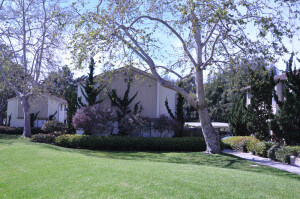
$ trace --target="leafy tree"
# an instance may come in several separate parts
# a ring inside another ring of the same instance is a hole
[[[233,1],[229,0],[201,1],[188,0],[170,1],[160,1],[156,0],[146,1],[137,0],[125,1],[108,0],[99,2],[95,9],[89,12],[81,13],[78,7],[83,4],[74,4],[74,9],[81,14],[77,21],[73,44],[74,54],[78,64],[92,53],[103,53],[109,55],[108,61],[115,67],[120,61],[130,63],[134,60],[147,67],[162,86],[166,87],[180,93],[197,112],[202,123],[202,128],[207,147],[206,153],[220,153],[220,145],[217,133],[212,126],[205,97],[204,86],[204,71],[223,66],[233,62],[237,62],[243,58],[248,59],[259,56],[268,61],[274,61],[274,55],[281,54],[287,50],[282,41],[283,36],[293,37],[299,26],[283,21],[287,18],[282,16],[288,13],[293,20],[297,15],[297,1],[276,1],[271,3],[260,0],[255,2],[246,0]],[[195,97],[189,95],[186,90],[163,78],[164,73],[172,73],[182,79],[193,76],[196,88]],[[266,40],[272,37],[272,42]],[[254,27],[259,31],[252,31]]]
[[[85,83],[85,85],[81,84],[81,92],[83,95],[88,104],[87,105],[90,106],[101,103],[104,100],[97,100],[97,97],[101,91],[105,88],[106,85],[101,85],[97,87],[96,84],[96,82],[94,80],[94,69],[95,63],[93,58],[91,57],[90,61],[89,70],[89,74],[88,78]],[[78,99],[79,106],[84,107],[82,106],[86,106],[86,103],[85,105],[82,101],[81,95]]]
[[[199,116],[196,109],[192,106],[184,99],[183,109],[184,117],[186,122],[192,122],[199,121]],[[196,99],[196,87],[194,81],[195,83],[194,77],[189,77],[181,81],[182,83],[182,88],[184,88],[189,94],[191,96],[195,99]]]
[[[142,106],[138,104],[140,104],[140,102],[137,102],[134,106],[134,110],[132,111],[129,106],[131,106],[130,105],[136,97],[138,93],[138,91],[130,98],[129,96],[131,84],[131,78],[128,78],[127,87],[127,88],[124,94],[123,98],[122,98],[117,95],[117,91],[114,89],[113,89],[107,93],[112,103],[118,108],[116,112],[117,114],[117,119],[120,124],[121,119],[125,117],[127,115],[131,113],[133,113],[134,116],[142,111]],[[126,135],[126,130],[119,128],[119,134],[122,135]]]
[[[72,71],[71,70],[68,66],[63,66],[60,70],[59,68],[57,72],[55,71],[50,72],[47,77],[43,80],[42,84],[43,88],[43,93],[44,93],[56,96],[60,98],[64,98],[66,94],[66,91],[68,87],[70,84],[74,84],[74,80]]]
[[[61,41],[61,30],[59,25],[62,21],[62,7],[59,0],[55,1],[45,0],[41,1],[35,0],[30,1],[24,0],[22,1],[6,0],[1,2],[0,15],[0,43],[6,46],[7,50],[0,51],[0,72],[5,84],[13,90],[15,94],[20,100],[23,108],[24,116],[24,129],[22,137],[31,137],[30,116],[30,107],[29,98],[33,96],[41,91],[41,86],[42,72],[50,68],[57,66],[54,54]],[[6,62],[10,62],[14,70],[6,71],[2,65]],[[14,71],[18,71],[18,75],[14,75]],[[14,78],[14,82],[10,80]]]
[[[268,120],[272,117],[272,96],[273,90],[276,84],[274,80],[273,70],[270,74],[263,65],[262,67],[263,71],[258,73],[255,71],[250,69],[251,79],[250,77],[249,83],[250,89],[249,87],[249,92],[251,95],[251,101],[247,108],[247,129],[256,136],[255,137],[261,140],[266,140],[266,141],[270,139]]]
[[[273,118],[270,123],[271,129],[275,135],[279,140],[284,140],[288,144],[293,144],[300,143],[300,75],[299,70],[292,70],[293,54],[292,54],[288,63],[287,64],[287,69],[286,73],[287,79],[284,83],[283,94],[283,101],[279,99],[277,95],[274,92],[274,97],[276,102],[279,107],[278,114],[273,116]]]

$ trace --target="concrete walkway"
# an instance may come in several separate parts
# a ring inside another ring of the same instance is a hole
[[[270,159],[256,156],[249,153],[247,153],[239,152],[227,149],[225,149],[221,152],[234,155],[239,157],[256,163],[259,164],[272,167],[283,170],[300,175],[300,167],[290,165],[278,162],[271,161]]]

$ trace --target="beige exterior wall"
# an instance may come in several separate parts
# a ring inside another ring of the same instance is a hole
[[[8,99],[7,110],[7,118],[11,113],[11,126],[14,127],[23,127],[24,125],[24,121],[23,119],[19,119],[18,116],[18,98],[10,98],[12,99]]]
[[[41,127],[43,123],[47,120],[48,120],[49,116],[55,113],[55,111],[58,111],[55,117],[58,121],[63,122],[66,117],[66,113],[65,111],[61,112],[59,110],[60,105],[64,105],[62,106],[65,107],[66,103],[63,103],[56,100],[45,97],[41,98],[38,99],[40,100],[30,100],[30,113],[36,113],[39,111],[38,117],[36,121],[35,122],[34,126],[39,127]],[[23,109],[19,99],[16,97],[8,100],[7,111],[7,115],[8,117],[11,113],[11,126],[14,127],[22,127],[24,126],[24,122]],[[59,114],[63,114],[63,116],[59,118]]]
[[[44,97],[40,97],[32,99],[29,100],[30,104],[30,113],[34,113],[35,115],[38,111],[39,113],[37,119],[44,120],[48,119],[48,98]],[[18,118],[22,119],[24,118],[24,114],[23,109],[21,103],[22,102],[18,99],[17,98],[18,102]]]
[[[131,85],[129,97],[132,97],[138,90],[138,94],[131,104],[130,108],[133,110],[135,104],[139,101],[143,108],[141,115],[153,118],[159,117],[159,115],[164,114],[169,115],[165,107],[165,100],[167,96],[170,108],[175,112],[176,98],[176,92],[167,88],[165,88],[158,84],[158,81],[150,75],[146,74],[140,73],[134,70],[122,70],[115,73],[111,73],[109,78],[107,78],[106,85],[105,89],[99,95],[98,99],[105,99],[100,105],[100,107],[106,110],[109,109],[115,112],[116,107],[111,105],[111,101],[107,95],[107,91],[110,90],[115,89],[118,95],[123,98],[125,92],[127,88],[128,75],[130,75],[132,80]],[[82,102],[87,104],[85,99],[83,96],[80,87],[82,86],[78,86],[78,97],[82,95]]]
[[[157,86],[155,78],[151,78],[133,71],[131,77],[131,85],[130,90],[129,97],[131,97],[137,92],[138,92],[137,96],[133,101],[130,106],[131,110],[133,110],[135,104],[139,101],[143,108],[141,115],[153,118],[156,117],[157,97]],[[112,106],[111,102],[106,93],[109,90],[115,89],[118,95],[123,98],[125,92],[127,88],[128,72],[123,73],[114,75],[108,83],[104,91],[100,92],[99,98],[104,100],[100,105],[105,109],[110,109],[114,111],[117,107]]]
[[[158,83],[157,82],[158,94],[159,92],[158,100],[159,108],[157,113],[157,117],[160,117],[158,116],[164,114],[168,116],[169,116],[169,114],[165,106],[165,101],[167,97],[169,106],[173,113],[175,113],[176,101],[176,92],[170,89],[166,88],[162,86]]]

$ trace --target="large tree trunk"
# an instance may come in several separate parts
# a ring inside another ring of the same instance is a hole
[[[197,111],[199,115],[200,120],[202,127],[202,131],[205,139],[206,145],[206,153],[219,153],[221,152],[220,147],[219,137],[217,133],[214,129],[212,125],[208,110],[206,101],[204,96],[205,96],[203,80],[203,70],[199,70],[195,72],[195,76],[196,90],[198,104]]]
[[[22,101],[21,103],[23,107],[24,117],[24,128],[22,137],[31,137],[31,131],[30,120],[30,116],[29,112],[30,110],[30,106],[28,97],[22,97]]]
[[[4,119],[4,112],[2,111],[0,111],[0,126],[3,126],[4,125],[4,121],[3,123]]]
[[[219,137],[217,132],[214,129],[211,123],[210,117],[206,106],[205,108],[201,109],[198,110],[199,117],[201,122],[202,130],[205,139],[206,145],[206,153],[219,153],[221,152],[220,147]]]

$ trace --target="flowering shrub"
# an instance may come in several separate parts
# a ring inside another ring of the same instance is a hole
[[[144,118],[142,117],[138,114],[126,114],[120,121],[118,124],[119,134],[119,135],[126,136],[126,135],[133,136],[140,136],[141,133],[148,130],[150,124],[148,123],[150,122],[148,118]]]
[[[55,131],[64,131],[65,129],[65,125],[63,123],[56,120],[50,120],[46,121],[43,125],[41,129],[46,133],[53,133]]]
[[[88,106],[80,108],[73,118],[73,124],[76,130],[77,129],[83,129],[85,134],[87,135],[91,135],[110,134],[113,132],[113,127],[114,119],[112,113],[109,111],[103,111],[96,106]]]

